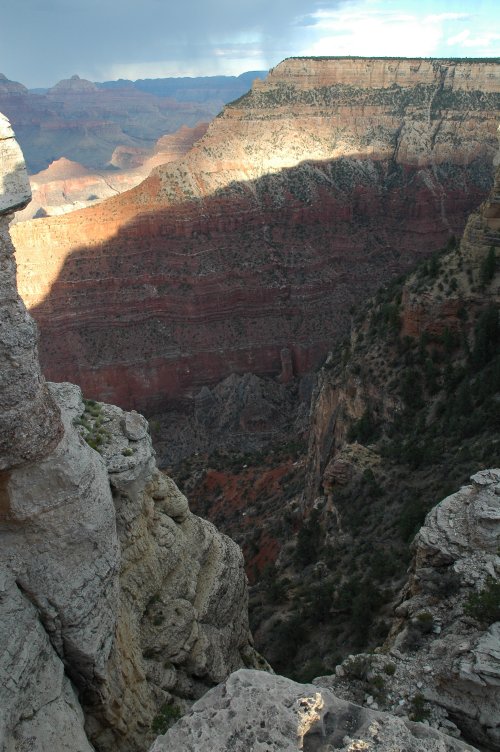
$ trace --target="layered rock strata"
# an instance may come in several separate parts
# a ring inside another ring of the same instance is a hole
[[[61,82],[45,93],[33,93],[17,82],[10,81],[0,74],[0,110],[11,120],[31,174],[46,168],[53,161],[62,157],[78,162],[94,171],[107,169],[117,146],[133,149],[153,149],[157,139],[185,125],[192,127],[202,121],[210,120],[223,106],[219,97],[201,103],[196,101],[186,102],[141,91],[131,86],[105,90],[77,76]]]
[[[500,246],[500,149],[497,143],[497,151],[494,158],[493,185],[485,201],[469,217],[458,250],[444,255],[438,264],[442,271],[436,272],[424,290],[421,281],[421,270],[409,276],[402,288],[400,301],[393,313],[399,341],[409,338],[441,347],[445,336],[465,339],[467,352],[474,347],[476,334],[473,327],[488,307],[500,308],[499,274],[497,262]],[[380,366],[386,365],[391,355],[391,348],[379,338],[365,347],[371,336],[368,315],[361,327],[352,326],[348,348],[344,351],[346,363],[336,364],[334,355],[330,353],[317,377],[312,404],[309,440],[306,500],[310,506],[323,487],[331,491],[330,474],[337,460],[346,447],[349,426],[370,410],[375,409],[380,420],[392,420],[405,408],[399,392],[387,388],[387,380],[381,374]],[[489,253],[493,263],[490,278],[485,281],[483,269]],[[364,353],[347,367],[347,361],[360,348]],[[376,362],[379,367],[376,373],[365,374]],[[362,360],[366,368],[359,368]],[[500,126],[496,134],[500,139]],[[446,294],[443,282],[447,284]]]
[[[286,61],[275,68],[265,82],[257,81],[249,94],[228,106],[181,161],[160,167],[140,186],[93,209],[14,228],[22,293],[42,329],[42,361],[51,377],[78,382],[88,394],[151,413],[167,409],[236,372],[278,377],[282,370],[281,352],[289,351],[288,378],[311,371],[347,326],[349,306],[463,229],[467,213],[485,196],[490,186],[500,85],[498,64],[448,61],[308,59]]]
[[[473,752],[473,747],[422,725],[362,707],[335,697],[329,690],[316,686],[296,683],[284,677],[246,670],[240,670],[197,702],[186,716],[164,735],[157,739],[150,752],[165,752],[176,749],[185,752],[201,752],[206,749],[221,752],[263,752],[267,750],[303,750],[307,752],[352,752],[356,750],[404,750],[408,752]]]
[[[172,481],[157,470],[146,420],[136,413],[127,414],[116,407],[83,402],[79,388],[70,384],[47,385],[41,376],[36,349],[35,327],[16,295],[14,258],[5,227],[3,280],[6,300],[2,322],[2,381],[0,395],[5,404],[2,427],[10,443],[1,444],[0,507],[0,628],[5,645],[0,660],[0,746],[13,752],[37,744],[39,749],[90,752],[94,743],[99,750],[139,750],[152,738],[151,725],[161,705],[176,700],[183,707],[240,666],[259,664],[248,630],[246,582],[241,552],[235,544],[189,512],[187,501]],[[4,119],[0,146],[15,157],[16,180],[9,163],[1,203],[8,213],[29,200],[28,184],[20,153]],[[20,423],[22,431],[10,425]]]

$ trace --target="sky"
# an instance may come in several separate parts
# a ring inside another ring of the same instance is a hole
[[[13,0],[2,7],[0,29],[0,73],[31,88],[48,86],[76,74],[94,81],[180,76],[236,75],[248,70],[265,70],[289,56],[332,55],[429,57],[500,57],[500,2],[496,0],[317,0],[148,0]]]

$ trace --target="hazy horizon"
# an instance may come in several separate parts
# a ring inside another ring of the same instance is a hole
[[[140,6],[131,0],[89,0],[84,4],[79,0],[18,0],[3,9],[0,31],[0,72],[30,88],[48,87],[75,74],[93,81],[194,76],[239,75],[247,71],[268,70],[286,57],[303,56],[424,57],[500,57],[500,5],[494,0],[476,0],[475,4],[459,0],[277,0],[272,4],[258,0],[240,7],[231,0],[185,0],[182,5],[145,0]]]

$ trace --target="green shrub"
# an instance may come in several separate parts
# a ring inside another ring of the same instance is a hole
[[[159,713],[155,717],[152,723],[151,730],[156,734],[164,734],[181,716],[181,712],[179,708],[172,704],[164,704],[160,709]]]
[[[478,593],[474,593],[469,597],[467,602],[463,608],[466,614],[476,619],[481,623],[486,626],[500,620],[500,582],[491,577],[488,577],[484,588]]]
[[[425,698],[421,693],[417,693],[411,700],[411,711],[409,716],[412,721],[419,722],[423,721],[429,717],[430,712],[425,706]]]

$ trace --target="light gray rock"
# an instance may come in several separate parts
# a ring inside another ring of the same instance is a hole
[[[416,713],[416,696],[421,695],[424,700],[423,714],[448,733],[457,728],[487,750],[500,750],[500,622],[479,621],[468,612],[467,605],[472,595],[482,590],[489,581],[498,582],[500,578],[500,561],[498,545],[500,538],[500,469],[489,469],[475,474],[471,479],[472,483],[443,500],[428,515],[413,544],[414,556],[409,581],[402,594],[402,603],[396,608],[393,628],[381,654],[356,656],[345,661],[334,677],[322,677],[314,682],[326,686],[347,699],[352,699],[370,687],[369,679],[377,676],[384,688],[383,707],[396,713],[396,706],[388,697],[408,697],[404,706],[408,715]],[[384,669],[391,663],[390,674]]]
[[[423,725],[403,720],[390,715],[361,707],[334,696],[329,690],[312,685],[300,685],[284,677],[248,670],[239,670],[230,676],[225,682],[209,692],[194,705],[189,713],[155,741],[149,752],[259,752],[303,750],[309,752],[353,752],[357,750],[379,750],[383,752],[462,752],[474,750],[470,746]]]
[[[27,204],[30,198],[29,182],[23,158],[7,119],[0,113],[0,472],[23,463],[43,456],[53,448],[63,432],[57,409],[48,392],[41,374],[38,358],[36,327],[20,299],[17,291],[14,249],[8,232],[9,224],[15,210]],[[3,474],[0,478],[0,516],[8,513],[8,502],[1,489],[5,481]]]
[[[135,413],[131,419],[118,407],[99,403],[85,404],[70,385],[50,385],[56,391],[64,390],[66,408],[82,439],[94,440],[99,430],[104,438],[98,449],[108,469],[121,552],[120,588],[116,633],[103,682],[99,687],[100,701],[84,707],[92,739],[100,749],[135,750],[145,746],[145,734],[162,703],[173,701],[183,708],[241,665],[259,665],[259,657],[252,648],[247,616],[247,588],[241,551],[232,541],[219,533],[214,526],[190,513],[186,498],[172,480],[158,470],[146,421]]]
[[[104,462],[80,437],[73,426],[71,409],[67,412],[65,401],[74,402],[79,392],[77,387],[67,384],[53,386],[53,394],[59,405],[64,426],[63,438],[51,453],[36,463],[27,463],[11,471],[6,486],[9,503],[9,514],[4,519],[0,531],[1,548],[0,560],[14,572],[19,585],[37,607],[43,623],[60,658],[65,662],[72,677],[82,687],[95,682],[96,676],[103,676],[111,648],[117,615],[118,591],[119,551],[115,520],[115,512]]]
[[[36,609],[18,587],[12,574],[0,567],[0,631],[2,642],[2,658],[0,662],[0,749],[6,752],[24,752],[29,749],[36,749],[42,752],[91,752],[92,748],[85,735],[83,714],[72,686],[64,671],[64,665],[53,649],[48,636],[39,620]]]
[[[24,208],[31,200],[31,190],[23,156],[20,148],[15,139],[13,131],[7,118],[0,112],[0,214],[10,213]]]

